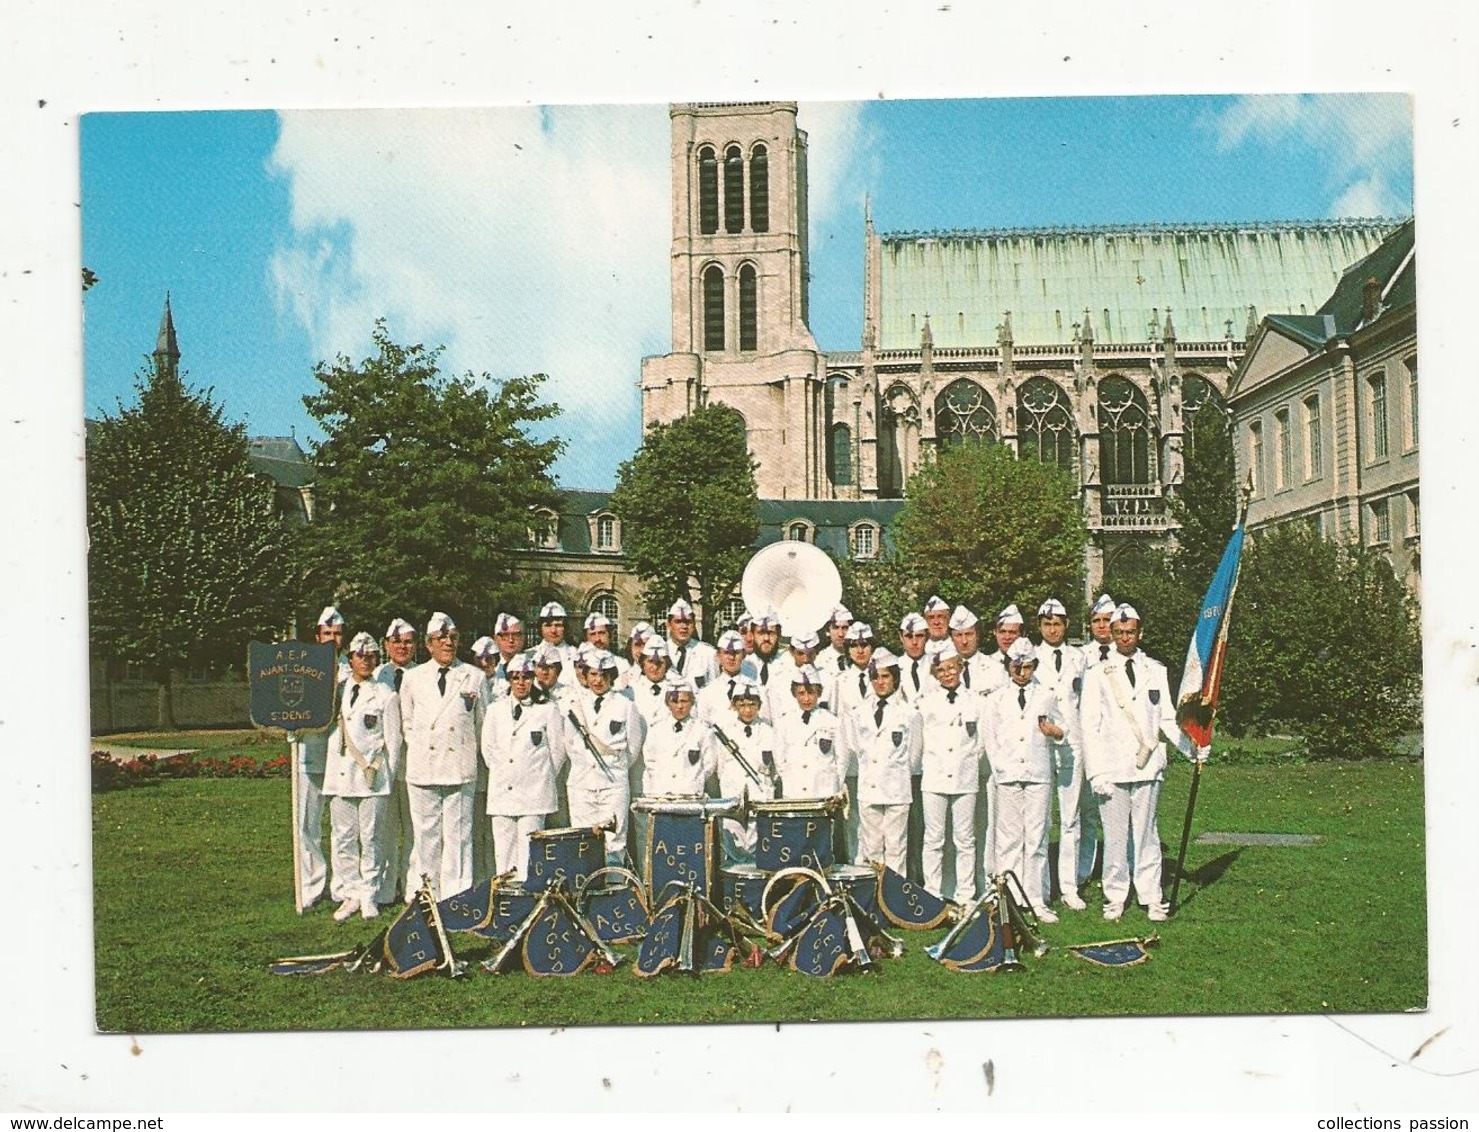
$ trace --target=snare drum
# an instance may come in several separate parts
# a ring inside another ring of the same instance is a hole
[[[507,943],[533,913],[538,905],[541,894],[524,888],[516,884],[507,883],[497,886],[490,894],[478,925],[465,930],[498,943]]]
[[[527,875],[523,886],[531,891],[542,891],[562,882],[567,891],[573,893],[578,885],[597,870],[605,866],[605,839],[603,830],[586,827],[581,828],[536,830],[530,833]]]
[[[835,866],[826,873],[828,882],[834,891],[841,890],[846,892],[861,910],[877,919],[878,913],[877,886],[877,874],[871,866],[842,864]]]
[[[649,799],[644,807],[650,815],[647,824],[643,855],[645,876],[651,901],[660,904],[669,885],[683,886],[691,883],[699,893],[706,896],[717,888],[716,845],[714,819],[697,801],[675,800],[671,802]]]
[[[762,897],[769,874],[753,865],[737,865],[724,868],[722,875],[722,905],[726,911],[732,910],[736,905],[743,904],[757,919],[763,917]]]
[[[791,867],[805,867],[821,872],[831,869],[835,862],[833,843],[833,816],[838,808],[837,799],[787,800],[753,803],[756,833],[755,864],[768,873]]]

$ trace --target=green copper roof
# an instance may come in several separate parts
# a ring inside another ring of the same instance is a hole
[[[1259,318],[1266,312],[1313,313],[1328,298],[1348,266],[1372,252],[1400,222],[1383,218],[1319,222],[1179,225],[881,233],[878,348],[917,349],[927,313],[935,349],[995,345],[1004,311],[1011,311],[1013,342],[1019,346],[1068,343],[1087,308],[1096,342],[1143,342],[1159,335],[1170,308],[1178,341],[1217,341],[1228,335],[1242,341],[1251,305]]]

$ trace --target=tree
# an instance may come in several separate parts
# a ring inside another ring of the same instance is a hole
[[[473,625],[489,625],[500,607],[527,600],[526,585],[519,580],[516,551],[528,546],[532,507],[556,505],[558,499],[549,470],[564,442],[531,439],[526,426],[554,418],[559,410],[538,400],[544,374],[494,382],[487,376],[446,377],[437,368],[441,350],[395,344],[382,318],[372,334],[377,353],[356,364],[343,355],[314,369],[321,391],[303,397],[306,408],[327,434],[314,448],[316,517],[308,529],[313,561],[303,608],[335,600],[351,623],[380,628],[396,615],[419,618],[439,609]]]
[[[145,665],[160,685],[160,726],[174,727],[170,693],[173,674],[187,668],[243,662],[249,640],[281,629],[291,587],[290,534],[275,515],[275,484],[251,470],[244,426],[226,423],[210,392],[191,391],[168,359],[156,363],[137,380],[138,404],[95,422],[87,438],[90,638],[94,646],[111,659]]]
[[[623,523],[623,541],[632,570],[642,581],[650,608],[663,608],[681,596],[702,608],[704,637],[711,637],[717,612],[738,584],[759,532],[755,465],[748,452],[744,418],[729,406],[712,403],[674,421],[652,425],[638,452],[620,467],[611,506]]]
[[[907,490],[908,502],[893,523],[902,566],[914,584],[914,607],[933,592],[969,607],[988,623],[1006,604],[1016,603],[1029,618],[1039,602],[1051,594],[1066,599],[1082,590],[1081,575],[1087,532],[1073,482],[1059,470],[1034,460],[1020,460],[1004,446],[966,445],[946,446],[911,478]]]

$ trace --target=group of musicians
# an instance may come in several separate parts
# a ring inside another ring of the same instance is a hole
[[[1087,645],[1069,644],[1067,608],[1051,597],[1036,610],[1037,644],[1024,635],[1024,617],[1013,604],[989,625],[996,649],[986,653],[977,615],[936,596],[901,620],[893,648],[839,605],[819,633],[749,612],[711,645],[696,638],[694,609],[682,599],[668,609],[664,634],[641,621],[616,649],[609,618],[590,613],[579,645],[567,641],[567,614],[557,602],[539,610],[539,643],[526,649],[521,619],[504,613],[460,660],[460,630],[445,613],[435,613],[425,627],[426,662],[417,664],[417,629],[398,617],[380,639],[355,633],[340,663],[334,724],[298,740],[295,762],[300,903],[306,908],[328,892],[340,922],[402,900],[427,875],[441,898],[501,871],[525,877],[530,833],[548,825],[605,826],[609,860],[626,862],[634,796],[710,794],[752,800],[850,798],[839,860],[878,861],[958,903],[973,901],[984,876],[1014,871],[1041,921],[1055,922],[1048,839],[1056,805],[1059,831],[1057,886],[1061,904],[1077,912],[1102,842],[1103,916],[1117,921],[1133,890],[1152,921],[1166,919],[1156,808],[1170,742],[1190,759],[1206,758],[1178,728],[1164,666],[1140,651],[1141,614],[1103,595],[1092,608]],[[720,830],[726,865],[749,861],[755,845],[754,823],[727,816]],[[331,606],[320,614],[316,639],[344,650],[344,618]],[[321,848],[324,801],[329,804],[331,868]]]

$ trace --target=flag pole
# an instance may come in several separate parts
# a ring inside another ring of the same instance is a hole
[[[1174,914],[1178,905],[1179,887],[1182,878],[1203,764],[1202,759],[1195,759],[1193,766],[1193,772],[1169,903],[1170,914]],[[1225,654],[1231,612],[1241,571],[1240,556],[1224,609],[1208,680],[1203,685],[1217,688]],[[1248,479],[1240,490],[1240,508],[1235,531],[1244,527],[1252,486],[1251,469]]]

